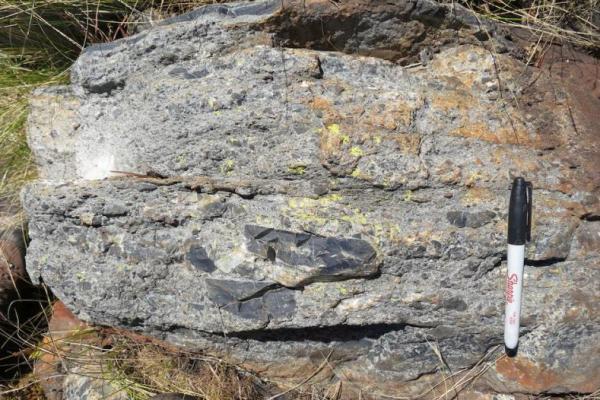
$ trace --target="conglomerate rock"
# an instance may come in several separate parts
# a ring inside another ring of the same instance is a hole
[[[482,372],[477,384],[503,392],[558,393],[591,392],[600,387],[599,232],[598,140],[593,123],[573,106],[567,85],[557,84],[549,74],[518,61],[519,50],[493,26],[480,24],[465,10],[424,0],[386,2],[263,2],[208,6],[112,44],[89,47],[74,65],[70,86],[39,90],[33,95],[28,137],[44,179],[25,188],[22,199],[31,220],[27,268],[33,279],[41,278],[82,320],[140,331],[174,343],[219,355],[279,382],[299,382],[315,374],[311,382],[343,383],[348,397],[360,389],[364,396],[435,394],[430,388],[450,373]],[[493,361],[502,342],[507,200],[512,177],[523,175],[535,186],[532,243],[528,246],[521,343],[518,358]],[[600,110],[598,98],[590,98],[591,106]]]

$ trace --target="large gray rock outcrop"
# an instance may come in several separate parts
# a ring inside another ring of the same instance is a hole
[[[41,278],[79,317],[87,321],[141,331],[170,342],[212,352],[281,382],[301,381],[321,367],[314,379],[324,384],[344,381],[348,394],[360,388],[365,395],[418,395],[440,381],[442,374],[479,371],[482,358],[492,366],[478,383],[505,392],[591,392],[600,386],[598,287],[599,180],[591,171],[598,156],[598,141],[584,117],[570,107],[568,90],[555,84],[546,72],[529,69],[511,55],[519,52],[490,26],[470,25],[472,17],[428,1],[398,1],[394,4],[350,2],[341,6],[330,2],[289,3],[267,2],[206,7],[121,41],[88,49],[74,65],[71,86],[40,90],[34,95],[28,134],[43,180],[24,189],[23,201],[31,220],[27,268],[34,279]],[[511,176],[524,175],[536,186],[533,241],[529,247],[521,349],[518,359],[492,362],[502,341],[504,263],[507,199]],[[541,384],[519,373],[524,369],[543,378]],[[317,20],[323,24],[321,36],[314,37]]]

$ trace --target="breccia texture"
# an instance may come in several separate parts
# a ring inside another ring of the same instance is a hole
[[[390,2],[297,2],[265,1],[208,6],[112,44],[89,47],[74,64],[71,85],[34,92],[28,138],[40,168],[41,180],[23,190],[23,203],[31,220],[27,267],[33,280],[42,279],[66,305],[85,321],[135,330],[181,345],[215,354],[282,383],[300,382],[314,374],[311,382],[326,385],[341,382],[348,397],[360,389],[364,396],[439,394],[448,386],[434,386],[451,373],[456,381],[478,375],[477,384],[503,392],[556,393],[592,392],[600,386],[599,242],[598,139],[587,115],[572,105],[568,83],[558,84],[549,73],[519,62],[519,50],[497,27],[480,23],[464,9],[424,0],[398,0]],[[515,360],[497,359],[502,343],[507,201],[512,177],[523,175],[535,186],[533,239],[528,248],[520,352]],[[600,110],[597,98],[589,97],[590,108]]]

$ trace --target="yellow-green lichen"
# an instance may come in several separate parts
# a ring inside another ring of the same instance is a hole
[[[357,208],[351,212],[351,214],[342,215],[341,220],[354,224],[362,225],[366,225],[368,222],[368,217]]]
[[[484,180],[485,176],[481,173],[478,171],[473,171],[469,176],[466,182],[465,183],[466,186],[471,186],[477,181],[479,181]]]
[[[116,269],[120,272],[122,272],[130,269],[130,266],[126,264],[118,264],[116,267]]]
[[[332,218],[323,216],[323,209],[342,199],[341,195],[335,193],[325,196],[323,196],[317,199],[307,198],[292,198],[288,199],[288,205],[290,212],[290,216],[301,221],[313,223],[320,225],[324,225],[333,220]]]
[[[335,123],[327,126],[327,128],[328,132],[334,135],[339,135],[340,133],[340,128],[339,124],[335,124]]]
[[[327,195],[320,198],[320,200],[324,200],[328,202],[338,202],[342,200],[343,198],[343,196],[337,193],[333,193],[328,195]]]
[[[338,284],[337,288],[340,294],[344,296],[347,295],[348,295],[349,291],[346,287],[339,285]]]
[[[292,166],[288,167],[288,172],[289,172],[295,175],[304,175],[306,171],[306,166],[302,165],[297,165],[299,166]]]
[[[256,224],[264,226],[271,226],[274,224],[273,223],[272,219],[263,215],[257,214],[255,217]]]
[[[222,164],[220,168],[220,170],[222,174],[231,175],[235,167],[235,163],[234,161],[230,159],[226,159]]]
[[[314,223],[322,226],[326,224],[329,220],[329,219],[307,211],[300,211],[293,214],[294,218],[306,222]]]
[[[188,163],[187,155],[181,154],[177,156],[176,159],[177,164],[182,165],[184,165]]]
[[[353,146],[350,150],[350,154],[355,157],[360,157],[364,155],[363,151],[360,147],[356,146]]]

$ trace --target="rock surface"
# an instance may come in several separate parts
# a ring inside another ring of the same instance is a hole
[[[486,362],[479,385],[503,392],[548,393],[592,392],[600,387],[599,251],[600,217],[597,126],[573,105],[569,91],[544,71],[525,66],[516,57],[520,51],[492,26],[479,26],[465,10],[447,8],[432,1],[395,1],[393,5],[381,2],[269,2],[208,6],[113,44],[89,47],[74,65],[71,86],[39,90],[33,97],[28,137],[44,179],[23,190],[23,202],[31,220],[27,268],[33,279],[41,278],[84,321],[136,330],[177,344],[211,352],[282,383],[299,382],[318,372],[312,381],[325,384],[343,381],[347,396],[360,389],[365,396],[436,394],[434,387],[448,371],[466,376]],[[493,362],[502,341],[505,237],[508,191],[512,177],[521,175],[534,182],[535,191],[533,241],[528,247],[520,356]]]

